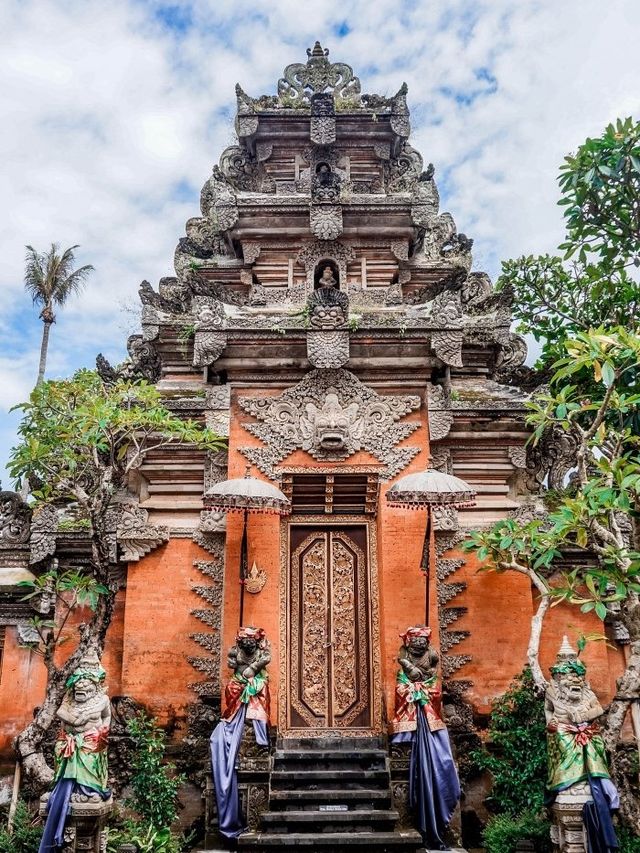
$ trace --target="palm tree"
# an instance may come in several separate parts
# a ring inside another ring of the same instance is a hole
[[[59,245],[53,242],[48,252],[40,254],[30,245],[26,246],[24,286],[36,305],[43,305],[39,316],[44,324],[41,347],[37,386],[43,381],[45,372],[50,330],[56,318],[53,310],[54,306],[63,307],[70,295],[80,293],[88,276],[95,268],[91,265],[85,265],[73,271],[74,258],[74,250],[78,248],[76,244],[60,254]]]

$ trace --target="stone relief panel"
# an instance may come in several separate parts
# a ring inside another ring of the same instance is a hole
[[[398,423],[407,413],[420,409],[420,398],[415,396],[381,396],[363,384],[349,370],[313,370],[299,383],[277,397],[245,397],[238,400],[242,409],[257,419],[258,423],[246,423],[242,426],[267,445],[260,448],[241,448],[241,453],[273,480],[279,478],[275,467],[296,449],[303,449],[320,462],[346,459],[358,450],[366,450],[385,465],[384,475],[387,479],[400,472],[419,451],[418,447],[396,447],[399,443],[413,433],[419,426],[418,422]]]

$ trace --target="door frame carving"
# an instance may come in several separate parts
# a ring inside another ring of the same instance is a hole
[[[338,737],[353,737],[379,735],[382,731],[382,709],[381,660],[379,614],[379,596],[376,519],[366,515],[295,515],[280,519],[280,534],[281,567],[280,576],[280,672],[278,696],[278,727],[280,735],[286,737],[308,738],[325,736]],[[336,528],[360,527],[366,530],[367,547],[369,610],[369,626],[370,647],[369,651],[371,716],[372,724],[371,728],[327,728],[293,729],[289,728],[287,694],[289,679],[289,661],[287,646],[291,618],[289,605],[290,595],[290,530],[291,526],[318,529],[323,527]]]

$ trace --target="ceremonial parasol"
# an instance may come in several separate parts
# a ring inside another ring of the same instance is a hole
[[[240,560],[240,581],[241,585],[239,621],[242,627],[244,615],[244,599],[245,583],[248,573],[247,544],[247,517],[249,513],[287,515],[291,510],[291,504],[288,498],[274,485],[249,475],[250,466],[247,466],[245,476],[216,483],[205,492],[203,500],[206,509],[213,512],[243,512],[243,521]]]
[[[429,596],[431,553],[431,520],[432,508],[436,506],[445,506],[460,507],[471,506],[475,504],[476,491],[462,479],[431,468],[424,471],[406,475],[398,480],[387,492],[386,497],[388,506],[413,509],[428,509],[426,536],[428,551],[427,565],[424,569],[426,583],[425,602],[425,625],[429,625]]]

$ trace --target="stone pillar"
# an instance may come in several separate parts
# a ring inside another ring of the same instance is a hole
[[[64,845],[61,853],[105,853],[107,845],[107,835],[105,825],[108,816],[113,808],[113,801],[111,797],[107,800],[79,802],[72,800],[64,831]],[[41,817],[46,818],[49,794],[41,798],[39,812]]]
[[[582,814],[584,804],[592,798],[588,782],[580,782],[559,793],[551,809],[552,817],[551,838],[554,850],[558,853],[587,853],[587,846]]]

